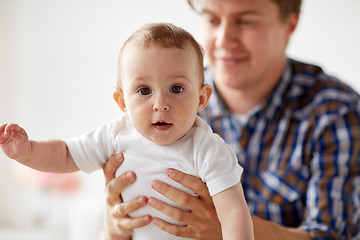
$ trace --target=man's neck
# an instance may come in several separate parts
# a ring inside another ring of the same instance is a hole
[[[268,96],[268,92],[265,93],[257,91],[243,91],[236,89],[230,89],[230,88],[224,91],[220,88],[218,90],[230,111],[234,114],[246,114],[257,105],[264,101]],[[224,92],[225,94],[222,93]]]
[[[273,91],[276,85],[279,81],[283,72],[285,65],[285,61],[284,64],[279,64],[279,68],[275,71],[274,71],[272,76],[267,76],[266,81],[260,81],[252,86],[241,88],[233,88],[225,84],[217,83],[215,79],[215,85],[219,93],[225,102],[230,111],[234,114],[246,114],[252,109],[259,104],[265,101],[270,95]]]

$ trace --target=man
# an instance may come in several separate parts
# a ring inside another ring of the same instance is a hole
[[[318,67],[288,59],[286,55],[286,47],[297,25],[302,0],[195,0],[188,2],[200,13],[202,41],[209,67],[205,70],[206,81],[214,85],[214,93],[206,109],[200,114],[225,141],[233,147],[244,170],[242,182],[249,208],[253,218],[255,239],[360,239],[360,96],[349,87],[326,74]],[[108,188],[107,235],[117,239],[131,239],[131,230],[136,227],[142,227],[152,222],[169,233],[180,236],[198,239],[221,239],[219,223],[206,187],[200,180],[172,169],[168,171],[169,177],[174,180],[198,193],[199,197],[195,198],[158,181],[154,181],[152,187],[164,195],[191,210],[191,212],[185,212],[165,204],[156,199],[140,196],[132,201],[123,203],[119,197],[121,191],[135,180],[135,175],[132,171],[112,180],[117,166],[124,160],[119,154],[113,157],[104,168]],[[148,216],[135,219],[128,218],[127,214],[147,204],[186,225],[184,226],[173,226],[159,219],[152,219]]]

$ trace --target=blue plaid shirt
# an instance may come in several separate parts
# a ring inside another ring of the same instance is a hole
[[[237,117],[230,113],[213,83],[213,76],[210,69],[205,69],[205,81],[214,86],[214,91],[207,107],[200,114],[221,137],[232,147],[244,169],[242,180],[245,195],[251,213],[260,217],[288,227],[299,227],[307,230],[314,239],[360,239],[360,98],[358,94],[345,84],[332,77],[327,75],[318,67],[288,59],[283,75],[269,98],[258,110],[250,116],[246,124],[242,124]]]

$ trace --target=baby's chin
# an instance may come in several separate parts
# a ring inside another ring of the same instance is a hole
[[[161,146],[167,146],[172,144],[176,142],[181,140],[186,134],[184,135],[177,136],[165,137],[154,137],[148,138],[148,139]]]
[[[161,146],[167,146],[172,144],[176,142],[178,140],[172,140],[166,139],[168,140],[154,139],[149,139],[152,141],[157,144]]]

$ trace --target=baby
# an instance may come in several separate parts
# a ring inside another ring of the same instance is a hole
[[[57,140],[41,142],[30,140],[25,130],[15,124],[4,125],[0,126],[0,144],[3,151],[7,156],[27,166],[42,171],[63,173],[80,170],[90,172],[102,168],[105,163],[113,154],[123,152],[126,160],[117,171],[117,175],[130,170],[135,172],[138,177],[134,184],[125,189],[121,194],[124,201],[130,200],[140,195],[157,198],[174,206],[179,207],[176,203],[164,197],[151,188],[151,182],[156,179],[170,184],[190,193],[190,190],[170,180],[166,175],[167,168],[174,168],[201,178],[206,183],[213,200],[222,229],[223,239],[253,239],[252,220],[244,196],[240,179],[242,170],[233,151],[218,135],[214,134],[208,125],[196,115],[205,108],[212,91],[211,86],[204,84],[203,57],[202,49],[193,37],[186,31],[171,24],[158,23],[145,25],[130,36],[121,49],[119,56],[118,73],[118,86],[113,97],[123,112],[118,118],[94,131],[86,133],[79,137],[64,141]],[[142,228],[134,229],[132,240],[146,239],[181,239],[161,230],[152,223]],[[150,215],[154,218],[159,218],[174,224],[182,224],[148,206],[131,213],[131,217]]]

